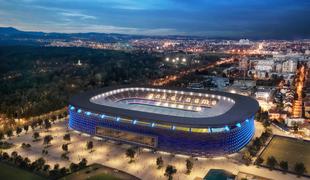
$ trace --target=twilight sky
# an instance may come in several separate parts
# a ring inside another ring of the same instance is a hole
[[[212,37],[253,37],[257,36],[262,37],[310,37],[310,0],[0,0],[0,26],[11,26],[23,30],[51,32],[96,32],[159,35],[202,35]]]

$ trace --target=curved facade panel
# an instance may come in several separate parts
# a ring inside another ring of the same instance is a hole
[[[198,91],[185,93],[180,93],[177,97],[180,101],[175,100],[172,104],[165,103],[169,100],[159,97],[160,101],[150,97],[150,92],[135,87],[132,89],[125,88],[123,91],[118,89],[112,93],[111,90],[103,90],[100,92],[91,93],[86,96],[82,94],[83,97],[96,106],[86,106],[82,102],[78,102],[76,97],[70,101],[69,110],[69,128],[95,136],[102,137],[140,146],[152,148],[157,150],[190,155],[195,156],[210,156],[227,154],[236,152],[243,148],[251,139],[254,133],[254,115],[257,110],[258,106],[256,101],[248,97],[243,97],[226,93]],[[236,116],[234,111],[236,106],[247,102],[247,108],[237,107],[239,116]],[[204,93],[209,95],[210,99],[200,98]],[[162,89],[163,96],[169,96],[169,89],[165,93]],[[224,112],[216,112],[211,116],[213,110],[220,110],[221,108]],[[232,119],[228,119],[223,114],[229,113]],[[210,100],[210,104],[202,103]],[[122,106],[122,108],[117,108],[113,106]],[[146,114],[142,111],[150,111]],[[188,101],[189,97],[194,100]],[[102,93],[106,95],[97,96]],[[196,92],[198,98],[194,97]],[[174,95],[178,94],[175,90]],[[153,97],[158,94],[152,94]],[[106,106],[112,106],[112,109]],[[185,96],[182,101],[180,99]],[[225,117],[225,120],[221,119]]]

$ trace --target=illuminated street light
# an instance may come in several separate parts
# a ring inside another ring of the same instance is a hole
[[[186,62],[186,59],[184,58],[183,57],[182,62]]]
[[[167,56],[166,61],[169,62],[169,57],[168,58]]]

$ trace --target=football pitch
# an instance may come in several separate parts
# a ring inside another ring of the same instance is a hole
[[[310,172],[310,141],[306,141],[287,137],[278,136],[274,136],[273,138],[266,148],[260,156],[264,159],[264,161],[263,165],[266,165],[266,162],[269,156],[274,156],[279,164],[282,161],[287,161],[289,166],[289,171],[294,171],[294,167],[296,163],[300,163],[300,162],[304,163],[305,166],[307,170],[307,173],[309,176]]]

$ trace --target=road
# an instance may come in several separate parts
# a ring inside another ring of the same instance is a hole
[[[295,118],[301,118],[302,116],[303,98],[302,96],[303,92],[304,83],[305,77],[305,66],[303,66],[296,72],[298,72],[297,74],[298,76],[296,78],[296,92],[298,96],[298,99],[295,99],[293,104],[292,117]]]
[[[234,61],[234,59],[232,58],[224,58],[220,60],[219,60],[214,63],[204,66],[205,67],[195,68],[191,69],[182,71],[177,73],[178,74],[169,75],[163,78],[158,79],[153,81],[152,84],[154,86],[160,86],[165,85],[172,82],[177,80],[191,73],[193,73],[198,70],[199,71],[203,71],[214,67],[223,64],[233,63]]]

